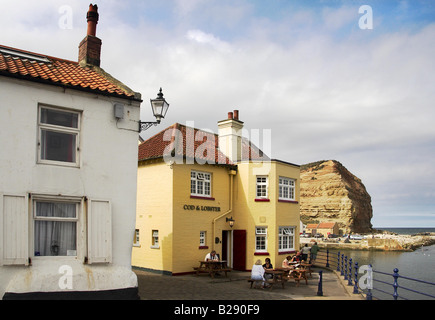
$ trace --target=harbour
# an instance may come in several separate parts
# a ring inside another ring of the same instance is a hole
[[[417,300],[434,299],[423,294],[416,293],[410,290],[421,292],[430,295],[435,295],[435,285],[431,285],[426,283],[435,283],[435,275],[432,268],[435,264],[435,245],[429,246],[422,246],[416,250],[410,251],[372,250],[356,250],[343,247],[339,249],[327,249],[323,248],[321,252],[328,252],[329,260],[337,265],[339,256],[343,255],[347,260],[352,259],[353,266],[357,261],[359,267],[371,265],[373,269],[373,282],[374,286],[385,292],[378,291],[374,294],[375,298],[385,300],[393,299],[393,295],[394,272],[396,268],[400,276],[397,281],[399,286],[398,290],[404,299]],[[433,232],[433,228],[409,229],[411,228],[401,228],[395,232],[406,235],[429,232]],[[421,281],[411,281],[406,278],[417,279]],[[365,274],[358,273],[358,279]],[[402,290],[400,287],[407,288]]]

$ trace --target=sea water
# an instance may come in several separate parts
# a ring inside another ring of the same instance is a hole
[[[398,278],[399,289],[398,287],[399,298],[416,299],[435,299],[423,295],[417,294],[407,289],[423,292],[435,296],[435,244],[427,247],[423,247],[411,252],[381,251],[340,250],[340,255],[344,254],[348,259],[352,258],[352,263],[358,262],[359,267],[371,264],[374,271],[377,271],[390,274],[386,275],[375,272],[373,274],[374,281],[373,287],[388,292],[388,294],[375,290],[371,290],[374,296],[381,299],[392,299],[393,289],[392,285],[394,281],[392,275],[397,267],[400,276],[421,280],[427,282],[434,283],[433,285],[408,280],[404,278]],[[380,228],[378,229],[391,231],[400,234],[415,234],[423,232],[435,232],[435,228]],[[330,255],[330,259],[337,261],[337,250],[333,250]],[[352,277],[354,280],[355,274],[355,270],[353,267]],[[363,276],[362,272],[359,276]],[[387,282],[388,284],[382,283]]]

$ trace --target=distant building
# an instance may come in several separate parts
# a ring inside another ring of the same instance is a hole
[[[324,237],[326,237],[330,234],[334,234],[338,235],[339,233],[339,227],[337,223],[333,222],[322,222],[318,224],[317,229],[317,233],[320,233],[324,235]]]
[[[317,228],[318,224],[309,224],[311,223],[307,224],[305,231],[305,233],[309,234],[314,235],[317,233]]]
[[[307,224],[306,231],[307,234],[310,234],[314,236],[316,234],[321,234],[325,237],[326,237],[330,234],[335,234],[339,235],[339,227],[337,223],[333,222],[320,222],[322,223]]]
[[[0,294],[4,299],[57,298],[85,298],[90,296],[102,298],[137,298],[137,277],[131,269],[131,240],[134,234],[136,205],[138,126],[139,128],[141,96],[112,77],[99,67],[101,42],[95,35],[98,18],[97,6],[91,6],[88,15],[88,33],[79,46],[79,63],[0,45],[0,126],[2,130],[0,137]],[[119,112],[115,115],[115,106]]]
[[[247,139],[240,134],[244,123],[239,118],[239,111],[229,112],[227,119],[218,122],[218,134],[208,132],[176,123],[140,144],[139,153],[136,233],[132,262],[132,266],[173,275],[191,273],[211,250],[215,250],[234,270],[250,270],[256,259],[270,258],[273,264],[280,265],[285,256],[299,250],[300,217],[299,212],[299,166],[279,160],[270,159]]]

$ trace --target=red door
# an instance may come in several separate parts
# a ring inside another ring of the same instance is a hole
[[[233,235],[234,236],[233,241],[233,268],[234,270],[245,271],[246,269],[246,230],[234,230]]]

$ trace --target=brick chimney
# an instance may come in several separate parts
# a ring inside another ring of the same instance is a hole
[[[89,9],[87,13],[87,22],[88,24],[86,37],[82,40],[79,46],[79,55],[78,59],[79,63],[83,66],[88,64],[100,67],[101,46],[103,41],[96,37],[96,28],[98,21],[99,17],[98,10],[98,6],[90,4]]]
[[[239,110],[235,110],[232,112],[228,112],[228,119],[224,120],[218,122],[218,132],[219,150],[225,154],[232,162],[237,162],[241,160],[242,156],[242,136],[243,122],[239,120]]]

